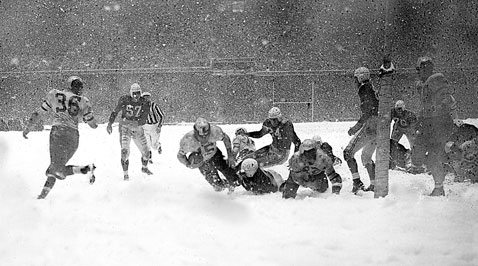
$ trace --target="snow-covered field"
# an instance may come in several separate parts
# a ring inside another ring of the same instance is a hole
[[[20,132],[0,132],[0,265],[478,265],[478,185],[453,183],[448,176],[445,186],[447,196],[435,198],[427,196],[432,191],[433,179],[428,175],[411,175],[395,171],[390,171],[390,194],[387,198],[374,199],[372,191],[360,197],[351,194],[351,176],[345,163],[336,168],[345,181],[340,195],[331,195],[330,191],[320,195],[301,188],[296,199],[283,200],[280,193],[258,196],[247,193],[241,188],[229,195],[225,192],[214,192],[197,170],[187,169],[176,160],[180,137],[192,128],[192,124],[164,126],[162,131],[163,155],[154,154],[151,169],[155,175],[146,176],[140,172],[140,155],[133,143],[130,159],[130,182],[123,181],[117,127],[112,135],[108,135],[103,124],[96,131],[82,124],[79,150],[71,160],[72,164],[96,163],[97,182],[90,186],[86,176],[77,175],[58,182],[45,200],[36,199],[45,181],[44,173],[49,163],[48,144],[48,131],[30,133],[28,140],[23,139]],[[295,123],[297,133],[302,140],[319,134],[333,146],[335,154],[342,157],[342,151],[350,138],[346,133],[352,122]],[[244,126],[249,130],[259,130],[260,124],[220,126],[232,137],[236,127]],[[258,148],[271,142],[270,136],[255,141]],[[272,168],[287,178],[286,165]],[[366,186],[369,182],[365,170],[361,165],[360,172]],[[478,125],[478,119],[466,121]]]

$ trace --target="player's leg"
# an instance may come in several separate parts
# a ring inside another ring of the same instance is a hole
[[[229,167],[229,166],[222,153],[221,150],[217,149],[216,153],[214,155],[210,160],[213,166],[224,175],[230,186],[231,187],[237,186],[239,185],[238,181],[238,177],[234,168]]]
[[[153,132],[152,128],[150,124],[146,124],[142,126],[147,143],[147,145],[149,148],[150,149],[149,154],[149,163],[153,163],[152,160],[152,156],[151,149],[153,145],[153,140],[152,142],[153,136]]]
[[[199,169],[201,173],[205,178],[208,183],[213,187],[215,191],[221,191],[225,189],[226,187],[225,181],[221,179],[217,170],[211,161],[212,160],[206,160],[199,168]]]
[[[150,158],[151,152],[149,147],[147,143],[147,140],[142,127],[139,127],[134,131],[133,140],[135,144],[138,148],[142,155],[141,159],[142,167],[142,172],[150,175],[154,174],[148,169],[148,163]]]
[[[355,193],[359,190],[363,190],[364,186],[360,178],[358,170],[358,165],[356,160],[354,157],[356,153],[366,145],[368,141],[364,128],[362,128],[353,136],[346,147],[343,152],[344,156],[344,160],[346,161],[350,171],[352,175],[353,183],[353,187],[352,192]]]
[[[427,157],[426,164],[432,175],[435,183],[434,188],[430,196],[444,196],[445,194],[443,183],[445,179],[445,171],[442,157],[438,151],[437,153],[436,149],[435,149],[430,151]]]
[[[131,134],[132,134],[130,129],[128,126],[120,125],[119,129],[121,152],[121,163],[123,171],[124,176],[124,180],[129,180],[129,176],[128,172],[129,166],[129,158],[130,150]]]
[[[53,187],[57,179],[64,180],[68,173],[65,165],[71,157],[75,143],[70,144],[70,140],[74,140],[74,137],[71,137],[69,133],[63,127],[53,126],[50,132],[49,140],[50,160],[50,164],[46,172],[47,179],[41,192],[38,198],[42,199],[46,197]]]
[[[259,160],[261,162],[259,164],[264,168],[271,167],[276,165],[280,165],[286,162],[287,161],[290,150],[278,150],[271,147],[271,148],[268,153]]]
[[[281,185],[280,190],[282,193],[282,197],[286,199],[289,198],[295,198],[299,187],[299,183],[298,185],[293,179],[290,172],[288,179]]]
[[[373,153],[375,152],[377,144],[376,142],[376,138],[374,137],[375,138],[371,139],[369,143],[364,146],[362,150],[361,159],[363,164],[366,169],[369,176],[370,183],[369,187],[366,188],[365,191],[374,191],[375,179],[375,164],[373,160],[372,159]]]

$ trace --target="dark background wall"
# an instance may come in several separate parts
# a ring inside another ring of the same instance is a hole
[[[119,96],[125,93],[132,82],[139,82],[145,90],[150,90],[168,115],[168,122],[192,121],[199,115],[222,122],[261,121],[274,101],[311,101],[310,88],[314,89],[314,120],[357,119],[357,102],[351,76],[352,70],[360,66],[377,68],[383,53],[390,52],[398,68],[413,68],[417,57],[428,54],[452,82],[461,117],[478,117],[476,67],[478,60],[478,4],[473,0],[415,1],[400,0],[394,1],[287,1],[281,0],[233,1],[225,0],[195,1],[108,1],[104,0],[74,1],[50,1],[4,0],[0,3],[0,73],[0,118],[25,117],[39,105],[39,101],[49,89],[65,86],[64,81],[73,69],[85,79],[87,87],[84,94],[90,98],[100,120],[105,121]],[[327,75],[244,76],[217,76],[208,71],[169,73],[154,70],[149,73],[101,71],[107,69],[153,68],[158,69],[209,67],[211,58],[232,58],[253,57],[256,64],[253,71],[280,71],[284,74],[312,70],[341,70]],[[415,78],[413,71],[403,71],[397,80],[394,98],[404,98],[412,109],[419,108],[413,86]],[[279,104],[296,121],[310,121],[312,104]],[[277,95],[272,97],[272,87]]]

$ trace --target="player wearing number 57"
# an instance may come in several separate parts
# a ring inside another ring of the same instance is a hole
[[[204,176],[207,182],[217,191],[221,191],[227,188],[232,189],[238,181],[238,176],[233,168],[235,161],[232,150],[230,137],[218,126],[212,125],[204,118],[198,118],[193,126],[193,130],[185,134],[180,141],[180,147],[177,156],[178,160],[189,168],[199,168],[200,173]],[[226,162],[221,151],[216,144],[217,141],[222,141],[226,149],[228,157]],[[226,180],[222,179],[219,175],[218,170],[225,176]]]
[[[150,108],[150,102],[141,96],[142,92],[140,85],[134,82],[130,87],[129,94],[121,96],[113,112],[111,113],[107,127],[108,134],[112,134],[112,125],[116,118],[119,112],[121,112],[121,118],[119,122],[119,134],[121,149],[121,163],[125,181],[129,180],[129,176],[128,171],[129,165],[130,143],[132,138],[142,155],[141,159],[142,167],[142,172],[150,175],[154,174],[147,167],[150,157],[150,150],[148,146],[144,131],[142,126],[146,123]]]
[[[28,134],[38,123],[42,123],[41,114],[53,113],[53,118],[52,127],[50,133],[49,143],[50,155],[50,164],[46,172],[47,179],[38,199],[44,199],[53,187],[57,179],[63,180],[67,176],[75,174],[88,174],[90,184],[93,184],[95,180],[94,172],[95,166],[91,164],[84,166],[65,165],[77,150],[79,143],[79,137],[78,124],[81,118],[85,122],[92,128],[97,128],[97,123],[93,115],[89,101],[85,96],[82,96],[83,82],[80,77],[72,76],[67,81],[69,88],[62,90],[54,89],[49,91],[42,103],[39,111],[33,112],[23,132],[23,136],[27,139]]]

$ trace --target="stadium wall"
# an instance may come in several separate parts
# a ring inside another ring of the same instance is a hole
[[[288,75],[284,73],[268,76],[246,75],[214,75],[210,72],[200,72],[196,73],[166,73],[84,74],[80,75],[85,81],[84,95],[90,99],[96,116],[100,122],[105,123],[120,96],[128,93],[130,84],[137,81],[144,91],[150,91],[154,100],[161,106],[166,116],[166,123],[192,122],[199,116],[221,123],[250,123],[265,120],[268,109],[276,102],[286,116],[297,122],[356,120],[360,116],[359,101],[351,74],[303,75]],[[52,88],[64,88],[66,77],[59,74],[52,75],[31,74],[5,77],[0,81],[0,118],[6,121],[12,119],[25,120],[33,110],[38,109],[45,94]],[[443,71],[449,80],[458,104],[458,111],[461,118],[478,118],[478,77],[476,70],[454,70]],[[396,76],[393,94],[394,100],[403,99],[406,103],[408,109],[415,111],[419,110],[419,98],[414,88],[416,76],[411,73],[399,73]],[[379,91],[378,82],[375,77],[372,82]],[[315,110],[312,118],[312,106]],[[314,91],[312,100],[312,88]]]

